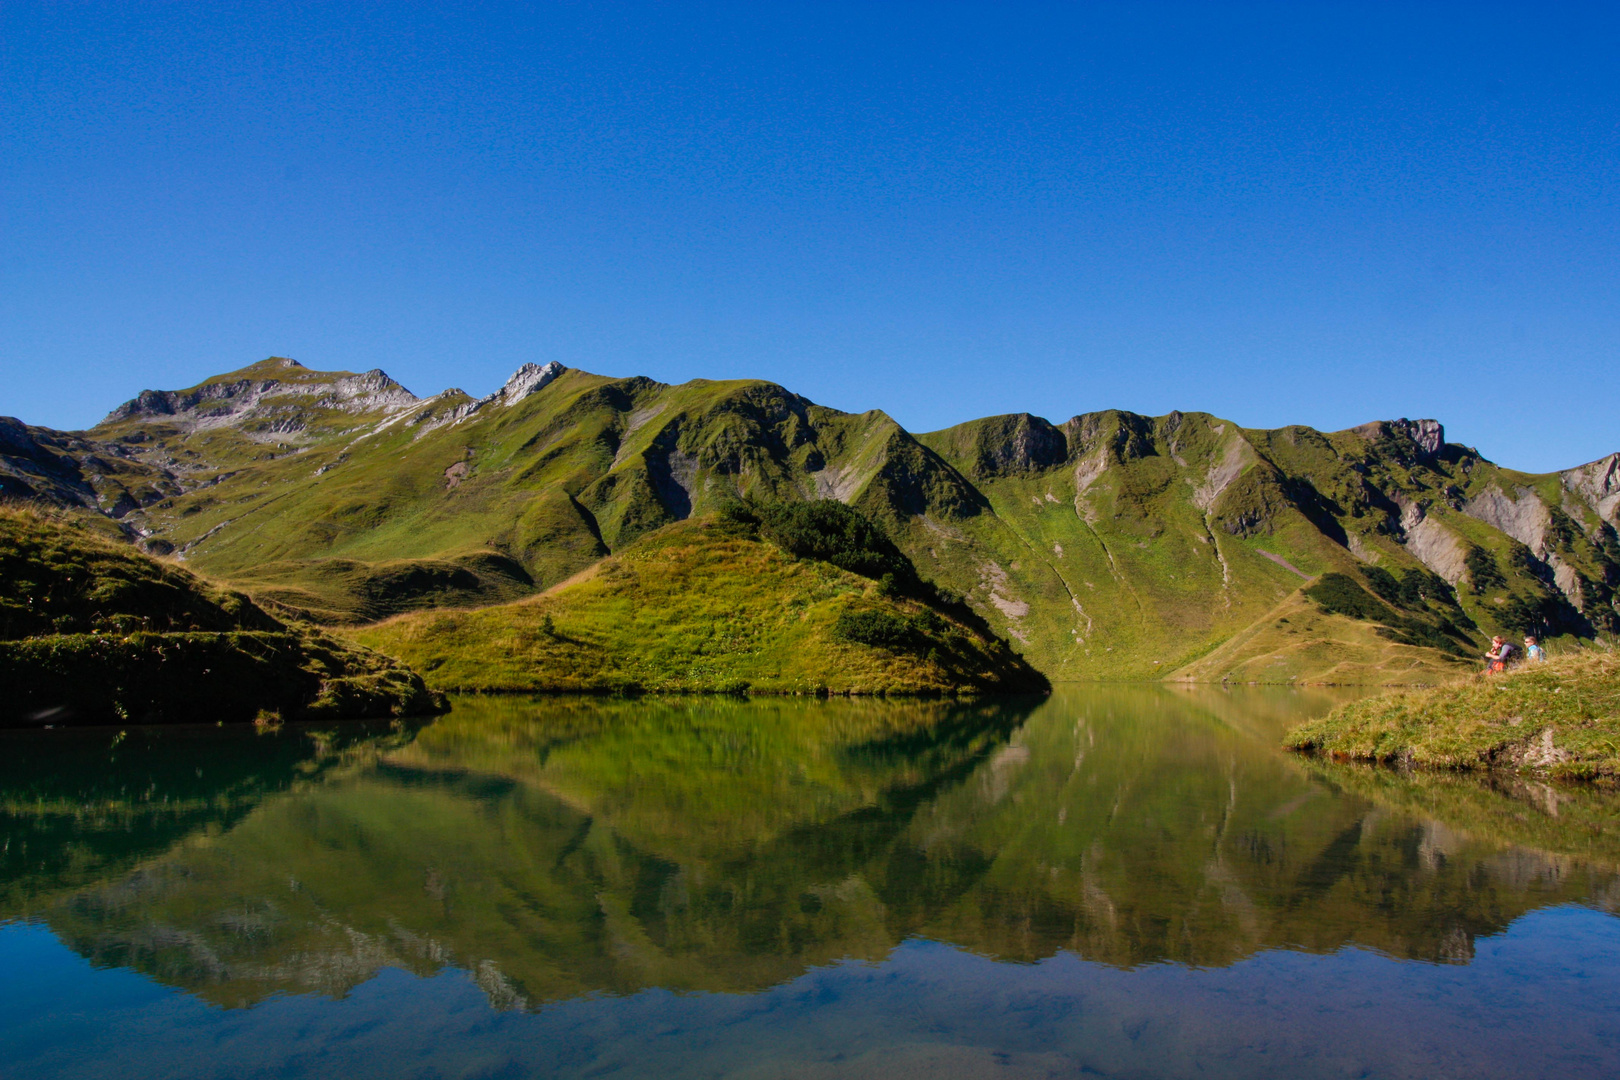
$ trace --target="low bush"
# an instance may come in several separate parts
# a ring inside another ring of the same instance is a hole
[[[870,610],[842,612],[835,621],[832,632],[835,638],[847,642],[896,650],[912,650],[927,640],[919,635],[911,620],[886,612]]]
[[[1457,621],[1460,611],[1449,617],[1436,617],[1419,604],[1414,609],[1419,617],[1404,615],[1371,594],[1346,573],[1329,572],[1304,591],[1304,595],[1314,601],[1325,613],[1341,615],[1377,624],[1380,636],[1404,644],[1432,648],[1458,656],[1469,655],[1473,642]],[[1388,572],[1375,566],[1362,571],[1371,585],[1399,600],[1406,586]],[[1434,589],[1433,583],[1421,577],[1417,583],[1419,589]]]
[[[1468,571],[1472,590],[1476,595],[1492,588],[1507,588],[1507,582],[1495,557],[1484,549],[1476,546],[1470,548],[1465,556],[1465,566]]]

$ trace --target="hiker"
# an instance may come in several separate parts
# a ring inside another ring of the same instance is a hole
[[[1525,655],[1526,662],[1533,663],[1545,662],[1547,658],[1545,651],[1538,643],[1536,637],[1527,635],[1524,639]]]
[[[1511,655],[1512,647],[1502,636],[1493,636],[1490,650],[1484,655],[1487,662],[1486,673],[1498,673],[1506,670],[1508,660]]]

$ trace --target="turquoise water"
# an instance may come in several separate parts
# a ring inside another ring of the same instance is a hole
[[[0,1076],[685,1077],[1602,1077],[1620,1068],[1620,838],[1616,801],[1603,792],[1388,773],[1301,761],[1274,749],[1282,729],[1332,703],[1305,691],[1067,688],[1045,701],[970,706],[847,702],[460,699],[453,714],[422,728],[147,729],[0,733]]]

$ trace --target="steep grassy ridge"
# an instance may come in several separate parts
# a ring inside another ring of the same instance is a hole
[[[289,613],[349,624],[410,610],[505,601],[543,591],[653,531],[743,497],[782,503],[835,497],[877,522],[927,579],[956,594],[1055,678],[1252,677],[1316,677],[1339,663],[1299,657],[1297,635],[1260,633],[1276,607],[1319,576],[1382,568],[1399,584],[1415,571],[1437,576],[1455,591],[1456,623],[1475,648],[1492,632],[1587,636],[1620,630],[1620,456],[1542,477],[1502,469],[1445,439],[1434,421],[1385,421],[1331,434],[1297,426],[1261,432],[1197,412],[1152,418],[1116,411],[1083,414],[1058,425],[1027,414],[993,417],[914,437],[881,413],[840,414],[763,381],[694,382],[677,386],[527,365],[498,393],[476,400],[456,389],[419,400],[380,373],[322,373],[272,359],[181,392],[146,392],[82,436],[14,425],[0,430],[0,472],[39,498],[95,506],[156,551],[170,551]],[[1346,663],[1382,681],[1392,672],[1432,668],[1445,644],[1416,631],[1378,639],[1382,660],[1358,653]],[[1358,613],[1336,613],[1374,635],[1402,628]],[[1316,622],[1346,646],[1366,635],[1345,623]],[[1245,633],[1245,656],[1212,660]],[[1415,619],[1445,637],[1437,609]]]
[[[1620,655],[1610,650],[1583,651],[1497,676],[1479,677],[1428,690],[1398,693],[1351,703],[1288,734],[1289,747],[1345,759],[1403,763],[1424,767],[1451,769],[1504,768],[1570,778],[1620,780]]]
[[[351,633],[356,640],[412,664],[437,688],[459,690],[716,692],[947,693],[962,690],[1024,692],[1046,689],[1046,681],[998,640],[917,600],[884,594],[884,585],[815,558],[798,559],[760,536],[751,523],[704,518],[666,527],[538,598],[478,610],[404,615]]]
[[[307,627],[279,623],[241,594],[217,589],[182,569],[160,563],[120,542],[104,539],[71,518],[24,509],[0,508],[0,637],[0,723],[87,723],[249,720],[264,710],[278,711],[288,719],[362,717],[432,713],[443,707],[415,674],[387,658]]]

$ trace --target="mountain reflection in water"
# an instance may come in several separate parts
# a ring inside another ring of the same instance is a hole
[[[454,712],[417,731],[355,726],[336,731],[207,729],[5,733],[0,761],[0,918],[40,922],[93,965],[126,967],[222,1006],[248,1006],[285,992],[342,996],[389,966],[424,975],[459,967],[502,1009],[650,988],[754,992],[844,958],[880,960],[909,937],[944,942],[996,960],[1029,962],[1064,952],[1123,968],[1159,962],[1225,966],[1270,948],[1329,953],[1351,943],[1404,959],[1467,963],[1479,936],[1497,933],[1531,909],[1572,901],[1612,912],[1620,901],[1620,833],[1611,794],[1325,766],[1276,752],[1280,731],[1332,702],[1311,692],[1146,687],[1065,688],[1048,700],[968,704],[798,700],[457,699]]]

